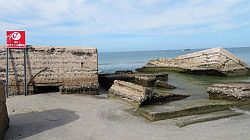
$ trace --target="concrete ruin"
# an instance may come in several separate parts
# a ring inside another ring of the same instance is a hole
[[[164,73],[156,73],[152,74],[139,74],[135,75],[135,83],[140,85],[150,87],[154,87],[157,80],[158,81],[162,81],[166,82],[168,79],[168,74]]]
[[[154,83],[154,87],[156,87],[166,89],[175,89],[176,87],[167,83],[167,82],[159,80],[158,80]]]
[[[106,89],[107,91],[112,86],[115,80],[120,80],[134,83],[142,86],[151,87],[156,87],[160,84],[156,84],[155,85],[156,81],[166,82],[168,79],[168,74],[166,73],[155,73],[149,74],[141,73],[137,73],[130,71],[117,71],[117,72],[110,74],[99,74],[99,82],[100,86]],[[160,88],[165,88],[161,86],[160,86]],[[167,89],[170,86],[166,86]]]
[[[230,76],[245,75],[249,74],[249,70],[248,65],[238,58],[226,50],[222,48],[213,48],[211,49],[205,50],[188,54],[179,56],[173,59],[163,58],[158,59],[149,61],[143,68],[139,69],[138,70],[138,71],[145,72],[166,71],[170,71],[168,70],[182,72],[186,73],[199,74],[215,75],[222,76]]]
[[[135,78],[135,83],[139,84],[140,85],[149,87],[153,87],[155,82],[156,82],[156,77],[153,75],[136,75]]]
[[[111,87],[108,92],[108,96],[111,98],[117,98],[127,102],[137,108],[143,106],[157,103],[173,101],[182,99],[188,97],[189,97],[189,95],[185,95],[169,93],[170,92],[164,92],[164,90],[158,90],[152,87],[145,87],[134,83],[117,80],[115,80],[113,85]]]
[[[110,96],[108,97],[119,98],[129,102],[137,107],[141,106],[145,101],[153,96],[153,91],[151,88],[145,87],[131,83],[132,82],[128,82],[117,80],[115,80],[114,83],[109,90],[108,95]]]
[[[112,74],[99,74],[98,77],[99,82],[100,86],[104,88],[105,90],[109,90],[110,88],[113,84],[115,80],[120,80],[130,82],[134,82],[135,80],[135,74],[132,72],[116,72]]]
[[[99,89],[98,78],[98,61],[97,50],[96,48],[66,47],[47,47],[29,46],[27,49],[27,76],[28,90],[30,94],[36,93],[40,90],[57,90],[64,94],[69,94],[73,93],[78,94],[98,94]],[[23,50],[17,49],[13,49],[10,51],[9,68],[9,94],[14,95],[23,94],[24,88],[24,69]],[[5,80],[6,74],[6,49],[4,46],[0,46],[0,70],[1,80]]]
[[[212,99],[220,99],[236,101],[250,101],[250,83],[228,83],[226,84],[214,84],[207,89],[207,93],[209,93],[209,98]]]
[[[1,140],[4,139],[5,134],[9,126],[9,121],[7,109],[6,105],[5,92],[4,86],[2,81],[0,81],[0,138]]]

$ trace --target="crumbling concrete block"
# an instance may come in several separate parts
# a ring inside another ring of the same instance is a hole
[[[175,89],[176,87],[167,83],[167,82],[159,80],[157,80],[154,84],[155,87],[169,89]]]
[[[134,84],[134,83],[117,80],[115,80],[114,83],[109,90],[108,95],[109,97],[114,98],[118,98],[128,102],[137,107],[139,107],[146,101],[153,96],[153,91],[152,89],[148,87],[144,87],[139,85]]]
[[[135,83],[140,85],[150,87],[154,87],[157,80],[163,81],[167,81],[168,79],[168,74],[164,73],[159,73],[147,74],[143,74],[137,73],[139,74],[135,75]]]
[[[230,76],[245,75],[249,74],[249,70],[248,65],[238,58],[226,50],[222,48],[211,48],[213,49],[209,49],[201,51],[183,55],[177,57],[173,59],[171,58],[160,58],[156,60],[152,60],[148,62],[145,66],[140,69],[138,69],[138,71],[143,72],[149,72],[170,71],[176,71],[185,73],[200,74],[204,75],[205,74],[209,75]]]
[[[136,75],[135,78],[135,82],[136,84],[148,87],[153,87],[156,81],[156,76],[155,75],[147,74],[143,74],[141,75]]]
[[[117,80],[115,80],[114,83],[109,90],[108,95],[111,98],[117,98],[127,102],[131,104],[137,108],[143,106],[147,105],[160,103],[173,101],[178,100],[180,100],[184,98],[189,97],[189,95],[174,94],[172,93],[165,92],[165,90],[159,90],[152,87],[144,87],[140,85],[134,84],[134,83]]]
[[[207,92],[209,95],[210,99],[221,99],[237,101],[249,101],[250,99],[250,83],[229,83],[225,84],[215,84],[209,87],[208,86]]]
[[[115,73],[107,74],[99,74],[98,77],[99,82],[100,86],[101,86],[107,90],[111,87],[115,80],[119,80],[124,81],[136,83],[136,84],[148,87],[154,87],[156,80],[167,81],[168,79],[168,74],[166,73],[157,73],[149,74],[139,73],[135,73],[132,71],[116,71]]]
[[[9,121],[7,109],[6,105],[5,92],[4,87],[2,82],[0,80],[0,138],[1,140],[4,139],[5,134],[9,126]]]
[[[155,73],[151,74],[139,74],[135,75],[135,83],[143,86],[149,87],[153,87],[168,88],[173,88],[173,86],[169,87],[171,86],[167,83],[168,78],[168,74],[166,73]]]
[[[130,82],[134,82],[135,80],[135,75],[134,73],[130,73],[122,72],[118,71],[120,72],[116,72],[112,74],[100,74],[98,75],[98,79],[100,86],[107,90],[111,89],[110,88],[113,84],[115,80],[120,80]]]

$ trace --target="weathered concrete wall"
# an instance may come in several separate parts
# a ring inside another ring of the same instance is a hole
[[[7,111],[6,102],[4,89],[3,82],[0,81],[0,140],[2,140],[4,137],[6,131],[9,125],[9,120]]]
[[[28,89],[32,94],[36,86],[61,86],[60,90],[63,93],[77,93],[98,94],[98,63],[97,48],[92,48],[58,47],[42,47],[32,46],[28,48],[27,59],[27,80],[29,85]],[[9,94],[23,94],[23,87],[24,83],[23,78],[24,72],[23,63],[24,65],[23,56],[23,50],[14,50],[12,49],[10,53],[9,68],[10,73],[9,80],[10,85]],[[5,80],[6,72],[6,50],[4,46],[0,46],[0,71],[1,79]]]

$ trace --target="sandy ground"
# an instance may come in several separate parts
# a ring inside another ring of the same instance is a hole
[[[196,140],[194,139],[201,140],[233,140],[237,139],[242,140],[250,140],[250,115],[248,114],[230,118],[187,126],[182,128],[176,127],[172,120],[165,120],[152,123],[141,117],[134,114],[131,106],[121,101],[110,99],[106,99],[105,96],[93,96],[61,95],[58,93],[47,93],[45,94],[41,94],[29,96],[15,96],[7,99],[7,103],[10,119],[10,126],[5,138],[6,140],[11,139],[20,139],[51,140],[103,140],[164,140],[168,139],[175,140]]]

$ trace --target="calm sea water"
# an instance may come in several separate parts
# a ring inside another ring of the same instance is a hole
[[[129,52],[113,52],[99,53],[99,73],[109,73],[114,72],[117,70],[134,70],[141,67],[146,64],[150,60],[160,58],[172,58],[176,57],[176,56],[201,50],[192,50],[188,51],[176,50],[151,51]],[[169,83],[179,88],[169,91],[173,93],[184,94],[192,95],[188,99],[199,99],[208,98],[208,94],[206,92],[207,87],[212,84],[217,83],[240,82],[250,82],[250,76],[223,77],[211,76],[206,76],[189,74],[185,74],[172,72],[168,72],[169,76],[168,84]],[[230,52],[250,65],[250,47],[248,48],[232,48],[226,49]]]
[[[171,50],[151,51],[145,51],[125,52],[100,52],[99,55],[99,72],[102,73],[108,73],[113,72],[117,70],[134,70],[141,67],[146,64],[149,60],[160,58],[173,58],[179,55],[181,55],[197,51],[199,51],[202,49],[197,49],[195,50],[186,51],[178,50]],[[248,48],[228,48],[227,50],[241,59],[250,65],[250,47],[246,47]]]

